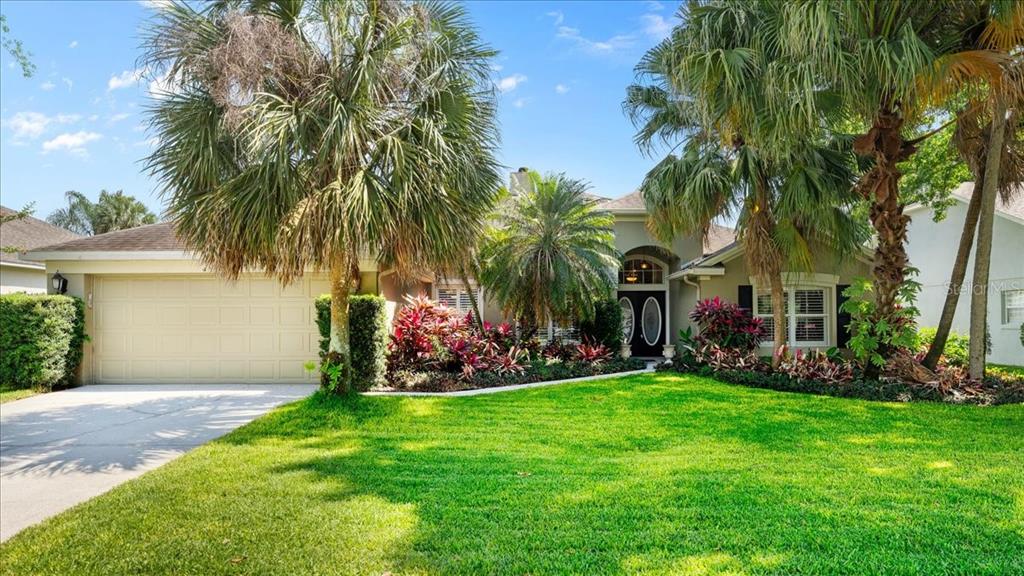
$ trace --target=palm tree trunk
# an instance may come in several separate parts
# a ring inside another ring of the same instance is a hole
[[[982,189],[982,196],[971,300],[969,364],[968,374],[971,379],[980,379],[984,376],[985,366],[986,338],[989,278],[995,206],[1000,172],[1000,167],[1006,120],[1006,103],[997,93],[993,106],[992,125],[986,155],[985,173],[986,177]]]
[[[977,176],[965,219],[960,241],[951,276],[940,320],[936,329],[936,333],[922,364],[930,370],[934,371],[943,352],[950,333],[964,279],[971,250],[973,246],[981,208],[982,190],[985,178],[983,172]]]
[[[352,285],[352,267],[349,256],[340,256],[330,270],[331,316],[329,345],[327,355],[323,362],[321,384],[330,391],[340,394],[350,392],[352,388],[351,360],[349,332],[349,298]]]
[[[777,369],[782,359],[781,352],[787,341],[788,331],[786,324],[785,295],[781,275],[780,273],[770,275],[770,281],[771,297],[773,313],[774,333],[773,344],[772,367]]]
[[[900,174],[897,164],[909,157],[913,150],[902,137],[901,132],[903,121],[898,115],[890,113],[880,113],[875,119],[870,131],[854,140],[854,148],[857,154],[874,157],[875,167],[864,177],[861,193],[870,203],[869,217],[877,237],[873,269],[876,309],[873,322],[887,321],[893,324],[900,289],[905,279],[905,272],[908,262],[905,246],[909,217],[904,214],[902,205],[899,200],[898,189]],[[877,379],[881,368],[868,361],[865,366],[865,376],[870,379]],[[888,345],[882,344],[878,351],[882,357],[888,359],[893,351]]]
[[[479,332],[483,333],[483,321],[481,311],[478,304],[477,293],[470,283],[465,268],[460,268],[460,279],[469,298],[473,312],[474,322]]]

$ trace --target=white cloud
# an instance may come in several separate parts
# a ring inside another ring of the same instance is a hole
[[[643,24],[643,29],[644,33],[659,40],[666,38],[670,33],[672,28],[672,24],[660,15],[656,14],[644,14],[640,17]]]
[[[554,18],[554,25],[558,26],[564,22],[564,14],[560,11],[551,11],[546,13],[546,17],[547,16]]]
[[[112,115],[109,119],[109,122],[114,123],[118,122],[127,118],[132,115],[129,113],[120,113]]]
[[[497,85],[500,92],[505,93],[515,90],[519,85],[527,81],[527,77],[525,75],[517,73],[500,79]]]
[[[492,64],[490,67],[491,70],[495,72],[499,72],[503,70],[504,66],[500,64]]]
[[[53,90],[56,86],[56,84],[51,81],[48,80],[46,81],[40,85],[40,88],[45,91],[49,91]]]
[[[108,82],[108,91],[130,87],[135,85],[141,80],[144,71],[141,69],[135,69],[133,70],[125,70],[119,74],[111,76]]]
[[[71,91],[73,87],[73,82],[70,78],[66,77],[62,77],[61,80],[67,87],[68,90]]]
[[[664,10],[664,5],[662,3],[655,0],[649,0],[646,2],[649,11],[656,12]]]
[[[556,37],[570,41],[576,44],[579,48],[588,53],[598,55],[608,55],[633,45],[634,38],[630,35],[616,35],[602,41],[589,39],[580,34],[580,29],[567,26],[559,26],[556,35]]]
[[[76,114],[59,114],[55,116],[48,116],[39,112],[28,111],[17,113],[3,123],[11,129],[15,140],[26,138],[33,139],[40,138],[51,124],[70,124],[78,121],[81,117]]]
[[[557,94],[564,94],[568,93],[571,89],[566,85],[560,83],[556,85],[554,89]]]
[[[93,114],[88,117],[88,119],[89,121],[94,122],[98,120],[99,119],[99,115],[97,114]]]
[[[71,49],[73,49],[77,47],[78,45],[78,41],[76,40],[74,40],[70,42],[68,46]]]
[[[527,104],[529,100],[526,98],[519,98],[514,101],[513,102],[513,106],[516,108],[522,108]]]
[[[174,92],[176,86],[181,80],[180,73],[176,78],[172,78],[169,72],[150,81],[148,89],[150,96],[154,98],[162,98],[169,93]]]
[[[64,150],[79,155],[83,155],[87,152],[84,146],[90,142],[103,138],[101,134],[93,132],[80,131],[75,133],[64,133],[59,135],[52,139],[47,141],[42,144],[42,149],[45,154],[54,151]]]

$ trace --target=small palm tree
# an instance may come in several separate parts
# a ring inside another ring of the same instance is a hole
[[[505,311],[518,319],[528,332],[550,319],[559,322],[593,318],[595,300],[608,297],[615,289],[620,256],[614,245],[613,215],[597,208],[597,201],[587,195],[587,184],[558,174],[544,177],[532,171],[529,175],[532,186],[522,195],[507,198],[499,224],[492,229],[483,250],[482,280],[486,288],[501,304]]]
[[[157,222],[157,218],[143,203],[119,190],[113,193],[102,190],[97,201],[93,203],[82,193],[75,191],[66,192],[67,207],[56,210],[47,217],[47,222],[82,235],[91,235],[126,229]]]
[[[344,2],[253,0],[204,4],[196,11],[191,3],[173,3],[163,8],[145,35],[145,66],[169,79],[173,88],[153,105],[150,119],[160,142],[147,164],[163,184],[168,213],[180,238],[214,270],[231,279],[248,270],[260,270],[288,283],[311,270],[329,271],[331,299],[330,343],[325,363],[336,391],[350,390],[348,303],[361,259],[375,259],[406,274],[433,268],[461,250],[492,208],[499,180],[494,151],[498,140],[490,62],[495,53],[481,42],[460,5],[354,0]]]

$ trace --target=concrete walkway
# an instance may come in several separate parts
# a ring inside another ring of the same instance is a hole
[[[305,397],[317,388],[313,385],[200,385],[184,386],[162,385],[90,386],[32,397],[0,405],[0,542],[8,539],[19,531],[168,462],[195,447],[220,436],[252,420],[279,405]]]

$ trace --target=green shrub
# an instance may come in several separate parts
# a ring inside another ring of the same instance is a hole
[[[947,365],[962,367],[967,366],[969,359],[969,344],[970,340],[968,336],[959,334],[951,331],[946,341],[942,355]],[[926,352],[934,340],[937,329],[933,327],[926,327],[918,330],[919,351]]]
[[[385,298],[374,295],[352,295],[349,301],[349,321],[353,387],[357,390],[366,390],[374,386],[385,384],[386,365],[386,352],[389,332],[387,322]],[[328,350],[330,337],[330,295],[322,295],[316,300],[317,320],[320,336],[320,352],[322,358]]]
[[[622,342],[622,309],[617,299],[610,298],[594,302],[595,311],[593,320],[580,322],[580,333],[581,337],[606,346],[617,354]]]
[[[82,357],[82,347],[85,340],[85,307],[81,299],[70,296],[12,294],[0,296],[0,384],[15,388],[34,388],[45,391],[74,384]]]

